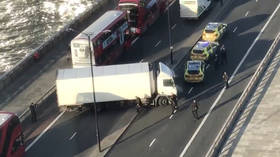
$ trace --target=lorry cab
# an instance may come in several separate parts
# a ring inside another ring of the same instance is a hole
[[[194,60],[196,61],[187,61],[186,65],[185,66],[185,70],[184,77],[185,81],[191,83],[195,83],[202,82],[204,79],[205,64],[204,61]]]
[[[198,19],[202,13],[206,11],[209,7],[211,4],[211,0],[179,0],[180,12],[180,16],[181,18]]]
[[[157,77],[157,84],[158,94],[163,95],[167,95],[171,96],[172,95],[176,95],[177,97],[177,89],[175,85],[174,79],[175,75],[172,69],[171,69],[163,63],[159,62],[159,71]]]
[[[214,56],[215,53],[217,53],[217,51],[219,44],[216,42],[202,41],[198,41],[194,47],[192,48],[190,56],[191,60],[200,60],[207,61],[210,57]]]

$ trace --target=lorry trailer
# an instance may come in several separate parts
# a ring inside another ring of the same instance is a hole
[[[180,12],[180,17],[183,18],[193,19],[197,19],[206,11],[211,7],[211,0],[179,0]]]
[[[177,90],[173,79],[174,75],[173,71],[166,65],[160,62],[157,67],[146,62],[144,63],[137,63],[101,66],[92,66],[93,77],[91,71],[91,67],[78,68],[72,69],[59,69],[57,73],[56,85],[58,106],[63,110],[70,110],[79,109],[92,106],[94,102],[99,106],[109,104],[122,104],[126,102],[136,102],[136,99],[140,98],[143,105],[165,105],[170,103],[170,98],[177,95]]]

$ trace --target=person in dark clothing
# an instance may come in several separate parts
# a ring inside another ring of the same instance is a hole
[[[32,122],[36,122],[37,120],[36,109],[34,108],[36,108],[34,103],[31,103],[31,105],[29,107],[31,114],[31,118]]]
[[[171,99],[172,101],[172,105],[171,103],[172,109],[172,113],[170,114],[174,114],[178,108],[177,99],[176,95],[172,95]]]
[[[219,57],[217,53],[214,55],[214,68],[217,69],[218,69],[219,63]]]
[[[197,101],[194,99],[192,103],[192,112],[195,119],[199,119],[198,113],[198,109],[199,109]]]
[[[143,105],[141,99],[138,97],[136,97],[136,108],[137,112],[139,112],[141,107],[143,107]]]
[[[66,59],[68,63],[71,59],[71,48],[70,43],[67,48],[67,52]]]
[[[35,52],[33,55],[33,60],[36,62],[38,62],[40,58],[40,56],[38,52]]]
[[[226,72],[224,72],[222,78],[223,76],[223,79],[225,84],[226,90],[229,86],[229,82],[228,84],[229,78]]]
[[[227,53],[224,45],[222,45],[220,49],[221,61],[222,64],[227,64]]]

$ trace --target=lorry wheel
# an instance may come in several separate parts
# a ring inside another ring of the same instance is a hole
[[[159,96],[158,103],[156,104],[161,105],[169,105],[169,101],[167,97],[161,96],[160,98]]]
[[[62,106],[64,107],[59,107],[59,111],[62,112],[67,111],[67,107]]]

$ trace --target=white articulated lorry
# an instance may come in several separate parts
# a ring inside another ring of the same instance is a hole
[[[91,73],[91,68],[89,67],[73,69],[58,69],[56,84],[57,92],[57,99],[59,108],[63,110],[69,110],[80,109],[92,106],[95,96],[95,101],[98,107],[110,104],[129,102],[129,103],[133,103],[140,98],[143,105],[163,105],[170,104],[170,98],[173,96],[177,96],[177,90],[173,79],[174,75],[173,71],[161,62],[156,68],[148,63],[133,63],[131,64],[125,64],[101,66],[93,66],[93,80]]]
[[[211,0],[179,0],[180,12],[180,17],[183,18],[194,19],[198,19],[202,13],[209,9],[211,5]]]

